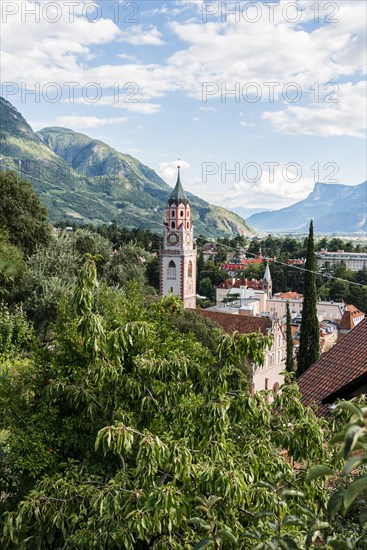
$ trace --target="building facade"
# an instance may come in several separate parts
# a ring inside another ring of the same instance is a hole
[[[166,220],[164,224],[163,239],[163,247],[160,254],[160,292],[162,297],[170,294],[177,295],[183,300],[185,308],[196,309],[196,291],[197,253],[194,242],[193,228],[191,218],[190,202],[185,193],[180,178],[180,169],[178,166],[178,172],[177,183],[170,196],[167,204],[166,215]]]
[[[336,252],[330,252],[323,250],[316,254],[317,263],[320,268],[326,264],[333,265],[337,265],[343,262],[345,265],[347,270],[358,271],[367,268],[367,253],[344,252],[344,249]]]

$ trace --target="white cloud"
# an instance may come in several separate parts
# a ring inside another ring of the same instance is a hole
[[[69,127],[84,128],[96,128],[102,126],[109,125],[122,124],[128,121],[128,117],[121,117],[99,118],[95,116],[61,116],[54,119],[57,125]]]
[[[276,167],[272,178],[268,168],[264,167],[261,174],[259,181],[255,182],[242,180],[242,181],[234,184],[229,192],[224,199],[227,205],[231,207],[238,206],[244,206],[247,208],[259,208],[263,209],[270,208],[278,209],[287,206],[303,199],[311,192],[314,186],[314,179],[305,177],[294,169],[290,169],[285,172],[287,179],[284,178],[283,167]],[[287,180],[298,179],[299,176],[299,181],[293,182]]]
[[[127,31],[122,31],[120,36],[122,41],[136,46],[153,45],[159,46],[164,44],[161,33],[156,27],[152,25],[147,27],[143,27],[142,25],[135,25],[130,27]]]
[[[37,131],[45,127],[58,126],[65,127],[78,130],[85,129],[97,128],[108,125],[124,124],[128,121],[128,117],[122,117],[100,118],[93,116],[60,116],[51,121],[29,122],[32,128]]]
[[[176,181],[177,175],[177,166],[181,166],[181,169],[185,169],[190,167],[189,163],[181,159],[173,161],[167,162],[160,162],[157,172],[164,180],[172,183]]]
[[[2,72],[5,81],[19,83],[25,82],[31,89],[38,82],[41,87],[52,81],[62,85],[67,82],[80,82],[80,88],[93,81],[103,88],[103,97],[95,104],[80,100],[86,105],[107,105],[143,114],[155,114],[162,108],[155,100],[177,90],[201,101],[203,82],[225,83],[229,88],[237,82],[242,86],[250,82],[257,82],[264,91],[264,82],[278,82],[276,100],[283,86],[290,82],[297,82],[304,92],[302,104],[294,105],[287,104],[284,110],[271,113],[269,107],[264,117],[282,131],[293,133],[311,132],[320,135],[336,135],[330,120],[335,115],[334,128],[339,126],[338,135],[361,135],[360,117],[347,94],[340,98],[340,106],[312,105],[312,94],[308,88],[315,83],[335,82],[342,78],[353,81],[365,71],[365,36],[366,2],[338,2],[338,23],[323,24],[305,27],[304,23],[314,16],[309,3],[303,0],[299,3],[305,11],[301,23],[287,24],[282,16],[283,0],[275,11],[275,21],[270,23],[265,9],[261,21],[252,24],[242,20],[238,24],[230,18],[223,22],[217,17],[203,26],[200,13],[203,3],[190,1],[174,3],[174,9],[188,9],[193,18],[182,23],[176,20],[170,23],[170,30],[188,46],[174,52],[165,62],[154,64],[139,63],[119,53],[109,64],[99,64],[97,46],[125,40],[133,44],[158,45],[164,42],[162,35],[156,27],[135,26],[121,31],[112,20],[102,18],[93,24],[82,17],[82,3],[72,24],[66,10],[59,22],[51,24],[43,19],[37,23],[30,17],[26,24],[21,23],[20,14],[10,17],[3,26],[2,47]],[[117,82],[121,84],[134,83],[139,87],[139,103],[128,103],[122,97],[117,103],[109,90]],[[318,2],[321,19],[329,14],[325,2]],[[265,93],[262,98],[264,106],[270,101]],[[26,0],[21,3],[30,8],[34,3]],[[203,103],[201,110],[208,110],[212,105]],[[119,56],[129,62],[114,63]],[[170,10],[170,4],[166,4],[163,9]],[[352,115],[347,123],[348,113]],[[305,121],[303,128],[300,119]]]
[[[294,135],[300,134],[311,135],[315,135],[327,137],[332,136],[341,136],[366,137],[365,129],[366,125],[367,112],[365,100],[367,90],[365,81],[361,81],[354,85],[351,83],[340,85],[339,90],[335,98],[338,102],[334,104],[317,103],[309,107],[291,106],[286,109],[277,111],[263,113],[262,118],[271,122],[277,131],[285,134]]]

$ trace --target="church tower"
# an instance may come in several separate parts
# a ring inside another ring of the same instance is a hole
[[[264,277],[262,281],[262,289],[266,294],[268,299],[272,297],[272,280],[270,272],[269,263],[267,263],[265,272]]]
[[[191,220],[190,204],[181,183],[180,176],[180,168],[178,165],[178,172],[177,183],[171,194],[167,204],[166,216],[166,220],[164,224],[163,247],[160,256],[160,290],[161,296],[165,296],[171,293],[178,296],[183,300],[185,308],[196,309],[196,268],[197,252],[194,247],[193,232],[193,228]]]

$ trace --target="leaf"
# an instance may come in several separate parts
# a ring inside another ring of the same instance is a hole
[[[217,496],[213,495],[215,496],[211,496],[208,500],[208,504],[210,508],[214,506],[219,500],[222,500],[222,497]]]
[[[334,550],[351,550],[355,547],[348,541],[343,541],[339,539],[328,539],[328,545]]]
[[[324,465],[316,465],[318,466],[314,466],[309,469],[305,479],[305,482],[309,482],[313,480],[326,475],[330,475],[334,474],[333,470],[329,467]]]
[[[295,490],[296,489],[286,489],[282,491],[280,495],[281,497],[288,496],[297,496],[302,497],[304,496],[303,492]]]
[[[354,469],[365,461],[367,459],[364,457],[359,456],[355,456],[348,459],[348,460],[345,464],[343,470],[343,475],[347,475]]]
[[[344,494],[343,503],[346,513],[353,502],[361,492],[367,491],[367,476],[362,476],[351,483],[347,489]]]
[[[281,541],[285,542],[287,546],[284,546],[284,548],[286,548],[289,550],[298,550],[299,548],[298,546],[293,539],[291,539],[289,535],[285,535]]]
[[[362,412],[353,402],[349,401],[345,401],[340,403],[339,403],[336,408],[346,410],[357,416],[362,420],[363,420],[363,416]]]
[[[332,521],[341,508],[343,503],[344,490],[340,490],[336,492],[330,497],[327,507],[327,509],[329,521]]]
[[[351,450],[353,450],[354,447],[359,437],[359,435],[365,431],[365,428],[362,427],[362,428],[358,425],[352,424],[348,429],[345,435],[345,440],[343,452],[344,458],[346,458]]]
[[[230,542],[237,545],[237,540],[234,536],[230,531],[225,529],[222,529],[217,531],[216,536],[222,539],[228,540]]]
[[[306,526],[306,522],[301,518],[299,516],[293,515],[286,515],[283,521],[283,525],[294,525],[302,527],[304,527]]]
[[[201,541],[194,546],[194,550],[199,550],[203,548],[207,548],[213,544],[213,540],[208,538]]]
[[[260,481],[256,483],[255,482],[254,487],[268,488],[267,489],[274,491],[274,486],[267,482],[261,481]]]
[[[196,525],[206,530],[208,530],[210,529],[210,525],[201,518],[197,517],[194,517],[187,520],[187,523],[194,525]]]
[[[261,511],[255,514],[253,519],[256,521],[261,519],[265,517],[271,517],[275,518],[277,517],[275,513],[271,511],[267,510],[263,510],[265,511]]]
[[[318,530],[312,530],[307,534],[306,541],[306,548],[309,548],[312,544],[321,534],[322,533]]]
[[[363,526],[363,524],[367,522],[367,507],[360,512],[359,521],[361,526]]]

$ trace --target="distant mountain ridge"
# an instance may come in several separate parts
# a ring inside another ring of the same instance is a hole
[[[142,227],[157,231],[162,224],[167,201],[171,188],[156,172],[133,157],[119,152],[103,142],[65,128],[46,128],[36,133],[13,105],[0,97],[1,120],[0,125],[0,170],[16,170],[29,180],[49,211],[52,221],[77,221],[83,223],[107,223],[113,220],[126,227]],[[233,236],[238,234],[247,235],[254,232],[241,217],[218,206],[214,206],[189,193],[196,236],[202,234],[208,237]]]
[[[304,232],[308,230],[309,221],[313,218],[315,231],[321,233],[365,233],[367,229],[367,181],[361,184],[353,186],[334,184],[316,183],[313,190],[307,198],[288,207],[278,210],[258,213],[249,217],[247,221],[256,229],[260,231],[295,232]]]

